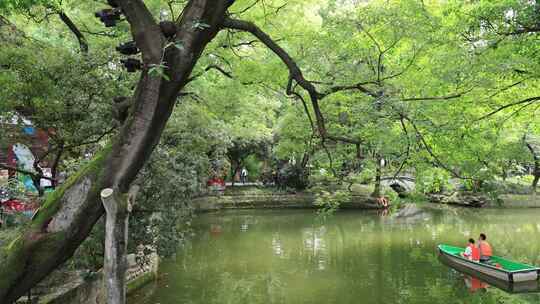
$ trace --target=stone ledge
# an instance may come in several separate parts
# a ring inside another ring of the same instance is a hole
[[[200,197],[192,200],[191,203],[194,209],[198,212],[203,212],[216,211],[224,209],[280,209],[284,208],[299,209],[316,209],[321,207],[314,204],[316,197],[313,193],[297,193],[293,194],[283,194],[275,195],[271,194],[251,195],[228,195]],[[341,203],[340,208],[345,209],[384,209],[374,198],[358,195],[353,195],[350,201]]]
[[[86,304],[105,304],[105,291],[102,271],[98,271],[86,279],[81,276],[80,272],[73,272],[64,285],[54,287],[54,292],[46,293],[45,291],[31,300],[33,304],[71,304],[75,303]],[[159,262],[159,257],[155,253],[148,257],[150,262],[142,267],[138,264],[134,264],[135,258],[133,254],[128,256],[129,267],[126,274],[127,278],[127,291],[128,295],[149,283],[157,279]],[[17,303],[19,304],[28,303],[26,297],[22,297]],[[47,287],[52,289],[52,286]]]

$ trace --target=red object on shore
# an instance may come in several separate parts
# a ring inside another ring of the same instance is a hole
[[[32,211],[36,209],[36,206],[33,204],[28,204],[18,200],[11,199],[4,202],[1,205],[7,213],[8,212],[19,212]]]
[[[208,179],[207,186],[214,186],[225,187],[225,185],[226,185],[224,180],[220,178],[213,178],[209,180]]]

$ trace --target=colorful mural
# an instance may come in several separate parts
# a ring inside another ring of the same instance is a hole
[[[0,117],[0,128],[3,130],[0,133],[0,164],[5,166],[0,172],[0,211],[5,214],[20,213],[30,216],[37,206],[38,188],[44,189],[52,187],[51,180],[41,179],[36,186],[31,174],[37,172],[34,167],[36,160],[43,156],[49,148],[49,139],[48,132],[34,127],[31,121],[15,114],[12,114],[8,117],[4,116]],[[38,164],[42,170],[45,176],[51,177],[51,170],[48,166],[48,159],[44,159]]]

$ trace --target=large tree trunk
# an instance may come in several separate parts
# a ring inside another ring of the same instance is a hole
[[[164,58],[168,67],[167,71],[170,81],[148,75],[148,69],[151,64],[160,64],[166,41],[159,27],[142,0],[118,0],[127,19],[131,26],[133,36],[142,53],[144,66],[140,79],[133,97],[130,115],[111,144],[96,155],[93,160],[47,198],[25,231],[8,245],[0,250],[0,303],[12,303],[56,268],[70,258],[104,212],[100,197],[100,190],[106,188],[118,189],[121,195],[127,193],[130,185],[156,146],[181,90],[189,80],[191,72],[203,50],[220,29],[226,11],[231,1],[223,0],[189,0],[178,24],[176,40],[182,42],[183,48],[170,47],[166,49]],[[202,22],[210,26],[203,29],[192,26]]]

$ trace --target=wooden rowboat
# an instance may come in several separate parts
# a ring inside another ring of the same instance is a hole
[[[536,281],[540,275],[540,268],[526,264],[514,262],[494,255],[491,259],[492,263],[488,264],[478,262],[470,260],[461,256],[465,249],[463,248],[446,245],[438,245],[438,250],[440,255],[452,263],[468,269],[475,273],[478,273],[488,277],[512,283]]]
[[[505,281],[488,276],[473,270],[470,268],[455,263],[443,255],[439,254],[439,261],[445,265],[455,270],[463,275],[473,277],[483,282],[488,284],[489,286],[493,286],[503,290],[509,293],[536,293],[540,292],[540,281],[515,282],[517,283]]]

